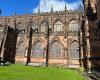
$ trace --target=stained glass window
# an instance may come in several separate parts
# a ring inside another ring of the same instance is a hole
[[[62,32],[63,30],[63,24],[59,21],[57,21],[54,26],[54,32]]]
[[[69,25],[68,30],[70,32],[78,32],[79,31],[79,27],[77,21],[73,20],[72,20]]]
[[[40,57],[43,56],[43,48],[41,42],[37,42],[34,47],[32,53],[32,55],[36,57]]]
[[[60,57],[61,53],[61,45],[57,42],[56,42],[52,44],[51,51],[50,50],[51,57]]]
[[[16,56],[23,56],[24,58],[25,54],[25,46],[24,42],[21,42],[18,46],[16,54]]]
[[[68,54],[69,58],[77,58],[75,59],[79,58],[79,46],[78,42],[73,42],[68,49]]]

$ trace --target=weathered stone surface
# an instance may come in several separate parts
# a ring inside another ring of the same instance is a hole
[[[79,57],[79,56],[81,53],[79,55],[79,45],[72,46],[71,47],[72,43],[79,44],[79,33],[81,17],[82,15],[77,11],[65,11],[61,12],[45,13],[34,14],[32,15],[24,15],[20,16],[20,15],[4,17],[0,17],[0,23],[6,32],[4,34],[7,36],[0,39],[3,43],[1,47],[1,55],[5,58],[3,59],[9,61],[12,63],[23,63],[30,62],[35,63],[33,62],[40,63],[46,63],[47,45],[50,45],[49,46],[48,55],[49,53],[48,61],[50,65],[55,64],[64,64],[61,66],[66,66],[69,64],[78,65],[80,64]],[[47,42],[48,40],[48,35],[49,37],[49,44]],[[50,29],[51,30],[48,30],[48,26]],[[49,31],[49,35],[47,33]],[[72,59],[75,58],[75,60]],[[5,40],[2,40],[3,39]]]

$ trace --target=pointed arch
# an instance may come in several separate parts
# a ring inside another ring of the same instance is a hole
[[[79,43],[77,41],[73,41],[68,48],[68,55],[69,59],[79,59]]]
[[[79,42],[78,36],[72,36],[69,38],[68,45],[69,46],[70,46],[72,42],[76,41],[76,42],[80,43]]]
[[[34,47],[37,42],[41,42],[43,45],[44,42],[42,38],[38,38],[34,40],[32,44],[32,47]]]
[[[62,18],[56,18],[53,22],[53,27],[55,23],[59,21],[63,24],[64,24],[63,20],[60,19]]]
[[[61,43],[59,36],[58,38],[57,36],[53,38],[50,42],[50,48],[52,44],[57,41],[64,49],[64,46],[62,42]]]
[[[26,39],[23,37],[19,37],[19,40],[17,37],[17,43],[16,47],[17,49],[21,42],[22,42],[26,43]]]

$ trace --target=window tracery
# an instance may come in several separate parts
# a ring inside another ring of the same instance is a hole
[[[58,32],[56,33],[61,32],[63,31],[63,24],[59,21],[57,21],[54,25],[54,31],[55,33]]]
[[[48,27],[47,22],[43,22],[41,25],[41,33],[45,33],[46,31],[47,25]]]
[[[79,27],[77,21],[73,20],[69,23],[68,32],[78,32],[79,31]]]
[[[35,57],[39,57],[43,56],[43,50],[42,43],[41,42],[37,42],[34,47],[32,53],[33,56]]]
[[[76,59],[79,58],[79,53],[78,48],[79,50],[79,46],[78,42],[74,41],[70,46],[68,49],[68,57],[72,59]]]
[[[51,52],[51,57],[55,57],[53,58],[57,57],[60,57],[61,53],[61,46],[58,42],[54,42],[56,43],[53,43],[51,49],[50,54]]]
[[[18,46],[16,54],[16,56],[23,56],[24,58],[25,54],[25,46],[24,42],[21,42]]]

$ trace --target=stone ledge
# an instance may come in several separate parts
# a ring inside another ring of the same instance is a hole
[[[31,66],[39,67],[42,66],[42,63],[29,63],[26,65]]]

